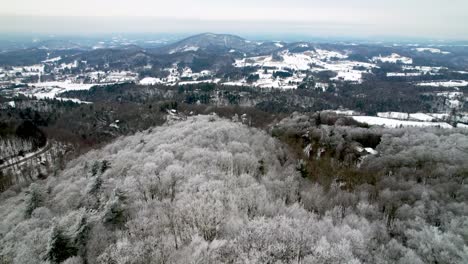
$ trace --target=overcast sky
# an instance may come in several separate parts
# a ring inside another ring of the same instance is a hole
[[[7,32],[63,33],[132,32],[199,32],[210,31],[232,33],[255,33],[291,33],[321,36],[337,36],[341,35],[356,36],[404,36],[436,38],[468,39],[468,0],[281,0],[238,0],[234,1],[210,0],[195,1],[191,0],[171,0],[167,1],[151,0],[82,0],[76,1],[54,0],[4,0],[1,6],[0,17],[0,31]]]

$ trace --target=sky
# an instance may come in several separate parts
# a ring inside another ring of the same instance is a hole
[[[61,0],[4,0],[0,13],[0,32],[47,33],[106,33],[117,32],[138,33],[201,32],[236,33],[285,33],[321,36],[352,36],[361,37],[384,36],[419,37],[445,39],[468,39],[468,0],[281,0],[238,0],[234,1],[208,0],[195,1],[191,0],[81,0],[77,1]]]

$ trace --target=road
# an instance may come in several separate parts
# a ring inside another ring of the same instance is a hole
[[[51,146],[50,145],[48,141],[45,146],[34,153],[30,153],[26,155],[28,156],[22,159],[14,162],[10,164],[7,164],[0,166],[0,170],[3,170],[9,167],[13,166],[18,165],[27,161],[31,159],[36,158],[44,153],[49,150]],[[6,162],[8,162],[7,160]]]

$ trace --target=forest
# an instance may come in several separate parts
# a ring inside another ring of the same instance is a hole
[[[238,118],[228,119],[214,114],[193,116],[181,121],[174,121],[117,139],[105,146],[88,152],[69,162],[62,171],[26,186],[15,186],[0,194],[0,259],[2,263],[291,263],[468,263],[468,187],[466,181],[468,174],[468,131],[460,129],[416,128],[389,129],[369,127],[336,115],[295,113],[263,130],[244,124]]]

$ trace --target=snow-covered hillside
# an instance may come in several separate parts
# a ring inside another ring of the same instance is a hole
[[[408,57],[405,57],[395,53],[390,54],[392,55],[386,56],[381,56],[373,57],[373,59],[372,60],[376,62],[393,63],[411,64],[413,63],[413,59]]]
[[[373,68],[377,67],[375,64],[348,60],[348,55],[334,51],[319,49],[314,49],[298,53],[294,53],[287,50],[282,51],[276,56],[271,55],[267,56],[250,57],[236,60],[234,66],[239,68],[246,67],[262,67],[257,73],[259,76],[259,80],[252,83],[248,83],[244,80],[225,83],[227,85],[249,85],[266,88],[268,87],[288,89],[297,87],[303,80],[307,71],[316,72],[330,71],[336,73],[336,77],[332,78],[333,81],[344,81],[358,83],[362,82],[363,74],[370,73]],[[292,76],[281,80],[276,79],[273,75],[273,71],[293,71]]]
[[[440,197],[445,190],[414,182],[402,183],[407,191],[401,193],[387,189],[381,190],[366,183],[356,192],[343,191],[337,183],[331,183],[328,189],[300,177],[301,168],[286,147],[264,132],[213,116],[194,116],[185,121],[168,124],[119,139],[99,150],[92,151],[70,162],[64,171],[32,184],[26,189],[13,188],[0,195],[0,257],[8,263],[109,263],[296,263],[381,263],[387,261],[405,263],[423,263],[433,258],[442,259],[449,251],[454,254],[447,263],[463,263],[463,256],[467,255],[461,235],[464,213],[458,209],[463,204],[452,202],[441,221],[445,225],[451,219],[448,229],[441,232],[425,220],[433,216],[430,208],[438,210],[449,202]],[[430,156],[432,165],[447,167],[456,172],[454,165],[466,160],[466,136],[461,134],[437,135],[427,132],[395,131],[397,136],[386,135],[377,150],[366,148],[375,155],[368,155],[361,166],[388,165],[396,173],[415,171],[406,167],[401,172],[395,164],[425,164],[420,158]],[[417,201],[399,206],[394,219],[389,221],[387,211],[379,208],[405,198],[412,193]],[[445,182],[439,188],[450,188],[458,193],[459,185]],[[398,187],[389,173],[381,183]],[[349,137],[359,137],[367,132],[357,127]],[[344,139],[329,133],[321,133],[331,140]],[[440,250],[427,255],[426,248],[435,246]],[[411,243],[403,244],[399,235],[406,235]],[[402,229],[387,231],[390,225],[398,225]],[[416,202],[426,198],[428,204]],[[388,232],[399,232],[393,238]],[[331,127],[322,126],[325,132]],[[389,250],[396,253],[389,256]],[[429,197],[428,192],[437,198]]]

